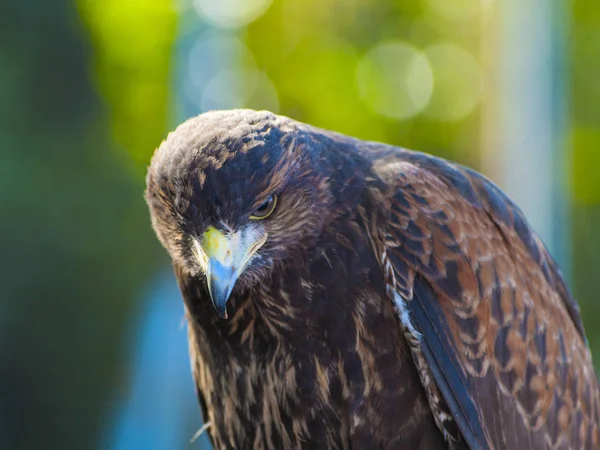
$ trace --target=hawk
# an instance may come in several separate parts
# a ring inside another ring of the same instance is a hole
[[[157,148],[148,171],[146,197],[156,235],[170,255],[186,309],[192,370],[199,400],[214,445],[220,449],[599,449],[600,403],[599,387],[577,305],[566,286],[558,267],[517,206],[498,187],[478,173],[440,158],[384,144],[359,140],[262,111],[234,110],[205,113],[182,124]]]

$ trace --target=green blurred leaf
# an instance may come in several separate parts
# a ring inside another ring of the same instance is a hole
[[[600,126],[596,128],[575,127],[572,131],[572,138],[573,158],[572,169],[573,189],[574,195],[577,201],[587,204],[600,204]]]
[[[118,144],[124,148],[140,169],[145,169],[151,155],[165,134],[169,109],[169,90],[172,65],[173,46],[176,34],[177,15],[171,0],[102,0],[77,0],[79,10],[91,34],[94,51],[96,82],[101,94],[109,106],[114,137]]]

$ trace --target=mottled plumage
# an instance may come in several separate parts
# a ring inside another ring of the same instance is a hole
[[[480,175],[461,166],[428,155],[378,143],[362,141],[309,126],[266,112],[238,110],[203,114],[180,125],[157,150],[148,173],[147,199],[156,234],[171,256],[187,311],[192,369],[205,419],[211,423],[209,432],[217,448],[446,449],[599,449],[600,394],[578,309],[550,255],[518,209],[497,187]]]

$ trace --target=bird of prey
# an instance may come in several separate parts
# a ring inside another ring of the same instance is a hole
[[[599,449],[600,393],[577,304],[569,293],[558,267],[517,206],[493,183],[472,170],[436,157],[380,143],[363,141],[314,127],[264,111],[234,110],[205,113],[182,124],[157,148],[148,171],[146,197],[156,235],[170,255],[186,309],[192,370],[200,403],[213,444],[220,449]]]

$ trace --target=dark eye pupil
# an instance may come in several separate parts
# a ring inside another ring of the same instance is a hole
[[[270,196],[269,199],[268,199],[255,210],[258,212],[263,212],[268,209],[269,206],[272,200],[272,199]]]

